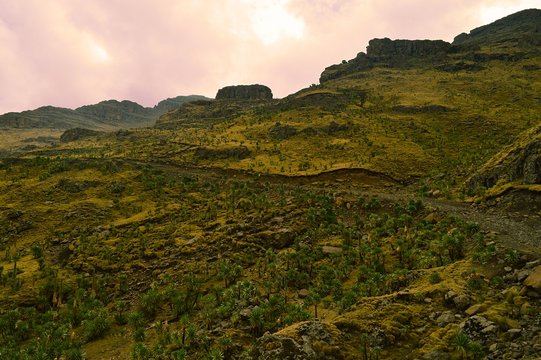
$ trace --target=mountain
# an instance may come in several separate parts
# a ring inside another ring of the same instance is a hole
[[[97,104],[83,106],[74,110],[50,106],[46,106],[33,110],[18,113],[12,112],[0,116],[0,127],[9,128],[29,129],[33,128],[56,129],[84,128],[98,130],[113,130],[121,128],[143,127],[152,126],[160,115],[187,102],[197,100],[208,99],[202,96],[193,95],[189,96],[180,96],[164,100],[152,108],[147,108],[131,101],[119,101],[113,100],[103,101]]]
[[[484,63],[496,59],[513,61],[531,56],[539,56],[541,43],[541,9],[531,9],[522,11],[486,25],[456,36],[452,44],[439,40],[406,40],[374,39],[369,42],[366,53],[361,52],[354,59],[330,66],[321,74],[320,82],[324,82],[376,67],[401,68],[411,67],[416,68],[427,66],[451,70],[481,70]]]
[[[528,10],[492,23],[456,41],[373,39],[357,58],[324,69],[321,82],[280,99],[273,99],[271,90],[261,85],[225,87],[214,100],[202,99],[179,105],[167,100],[172,109],[162,115],[153,127],[106,132],[84,129],[66,130],[59,143],[36,149],[30,142],[19,154],[8,153],[0,159],[0,354],[7,359],[50,358],[83,359],[296,359],[300,360],[389,359],[541,359],[541,52],[536,36],[538,10]],[[118,121],[119,113],[140,117],[147,110],[133,103],[112,102],[83,109],[84,116]]]
[[[505,46],[517,48],[528,48],[532,46],[541,46],[541,10],[537,9],[528,9],[516,13],[503,18],[492,23],[472,30],[468,33],[463,33],[454,38],[453,45],[464,48],[487,47],[500,47]]]

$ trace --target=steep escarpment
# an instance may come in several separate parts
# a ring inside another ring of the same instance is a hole
[[[369,42],[366,53],[361,52],[353,59],[326,68],[319,78],[321,83],[362,71],[366,71],[374,67],[400,68],[419,66],[419,60],[426,65],[436,65],[440,69],[446,71],[472,70],[477,71],[483,69],[481,64],[492,60],[515,61],[529,56],[533,51],[538,53],[541,42],[541,10],[535,9],[522,11],[499,20],[491,24],[474,29],[469,34],[463,33],[457,36],[451,44],[441,40],[408,40],[374,39]],[[492,50],[488,54],[484,49]]]

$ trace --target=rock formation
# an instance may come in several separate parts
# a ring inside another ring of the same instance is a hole
[[[75,129],[70,129],[65,131],[60,137],[60,141],[63,142],[69,142],[79,140],[79,139],[91,137],[103,134],[103,132],[88,129],[82,128],[73,128]]]
[[[216,96],[216,100],[270,100],[274,97],[270,88],[263,85],[255,84],[253,85],[245,85],[229,86],[219,89]]]
[[[388,38],[381,39],[371,39],[367,48],[367,56],[374,59],[381,58],[389,58],[398,56],[413,57],[420,57],[444,55],[448,52],[452,45],[442,40],[392,40]]]
[[[493,23],[472,30],[469,34],[463,33],[457,36],[452,44],[439,40],[392,40],[388,38],[378,39],[372,39],[369,43],[366,53],[361,52],[353,59],[326,68],[321,75],[320,79],[321,83],[358,72],[369,70],[375,66],[396,67],[406,67],[420,59],[441,62],[442,71],[467,70],[477,71],[483,68],[476,63],[493,60],[512,61],[525,56],[527,54],[502,52],[486,54],[475,51],[482,46],[496,46],[500,48],[504,45],[530,49],[541,46],[541,9],[532,9],[522,11],[499,20]],[[459,65],[447,64],[447,56],[460,52],[468,60],[472,60],[474,64],[463,63]]]
[[[480,188],[491,188],[499,182],[507,183],[510,182],[517,182],[527,184],[541,184],[541,124],[520,136],[518,141],[497,155],[492,159],[477,173],[472,176],[466,183],[466,189],[468,193],[473,194]]]

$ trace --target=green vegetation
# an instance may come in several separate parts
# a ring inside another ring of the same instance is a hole
[[[86,358],[157,359],[231,359],[305,357],[315,352],[325,358],[362,359],[438,358],[442,353],[454,359],[481,359],[490,352],[495,357],[535,356],[541,304],[534,287],[523,285],[537,263],[539,233],[538,184],[492,179],[494,169],[510,168],[529,148],[525,178],[535,179],[537,166],[536,129],[539,120],[541,80],[535,67],[540,61],[538,49],[507,59],[508,44],[495,48],[461,48],[435,64],[416,58],[400,64],[359,69],[275,101],[197,101],[164,115],[156,128],[120,131],[0,158],[0,359],[82,359]],[[513,203],[514,190],[524,191],[531,207]],[[477,193],[470,207],[460,200]],[[514,342],[522,344],[518,350],[509,345]]]

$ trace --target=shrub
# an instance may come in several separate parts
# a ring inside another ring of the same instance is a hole
[[[432,272],[430,275],[429,280],[431,284],[436,284],[442,281],[442,279],[439,273],[437,272]]]
[[[141,311],[147,318],[151,319],[155,317],[160,307],[162,297],[159,291],[153,288],[142,295],[139,300],[139,307]]]
[[[152,352],[147,347],[144,343],[138,342],[134,344],[132,351],[132,359],[137,360],[146,360],[151,358],[152,356]]]
[[[89,319],[83,320],[82,324],[83,330],[83,337],[86,342],[100,338],[104,336],[110,327],[110,323],[108,319],[106,309],[100,309],[95,311],[91,311],[89,314]]]

